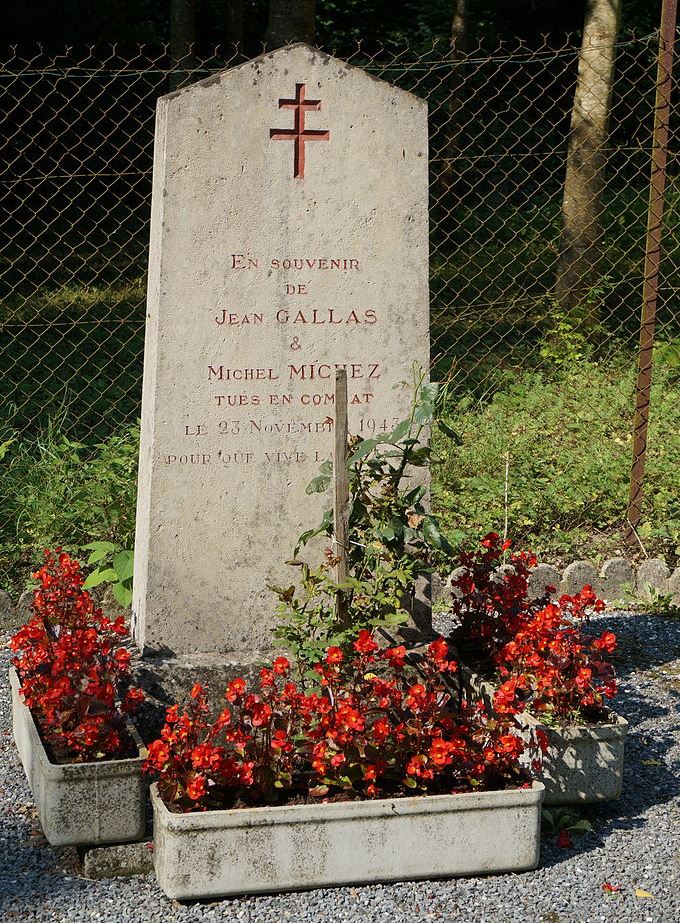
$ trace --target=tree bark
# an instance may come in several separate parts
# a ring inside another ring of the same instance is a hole
[[[193,46],[195,39],[195,0],[171,0],[170,21],[170,54],[172,69],[169,82],[171,91],[177,89],[190,81],[190,72],[194,66]]]
[[[292,42],[305,42],[313,45],[315,34],[315,0],[269,0],[269,19],[266,37],[266,45],[269,50],[275,49]]]
[[[563,225],[555,287],[556,299],[564,313],[591,329],[598,321],[597,306],[586,296],[598,280],[602,230],[603,195],[606,166],[606,148],[615,62],[615,47],[618,35],[621,0],[588,0],[571,121],[562,209]]]

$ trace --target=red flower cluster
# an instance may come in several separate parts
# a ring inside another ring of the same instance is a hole
[[[558,605],[549,601],[555,587],[547,587],[545,597],[529,599],[529,570],[536,565],[536,558],[530,552],[510,553],[506,568],[499,569],[500,558],[511,548],[511,541],[502,542],[497,532],[491,532],[481,540],[481,550],[461,556],[458,574],[452,584],[455,595],[452,608],[460,623],[457,632],[463,652],[473,641],[475,653],[504,680],[494,699],[494,707],[500,714],[515,714],[529,707],[533,713],[563,718],[599,721],[606,717],[605,699],[617,694],[613,667],[605,658],[616,649],[616,635],[606,631],[598,638],[589,637],[579,625],[586,622],[591,612],[601,612],[605,606],[588,585],[573,596],[562,596]]]
[[[499,688],[494,699],[494,708],[500,713],[514,714],[528,707],[535,715],[545,715],[568,719],[581,718],[595,723],[606,718],[605,700],[614,697],[617,688],[612,665],[604,658],[616,649],[616,635],[606,631],[596,638],[589,638],[564,615],[583,612],[584,600],[590,598],[593,590],[586,586],[585,592],[574,597],[563,596],[558,604],[547,604],[495,657],[501,677],[508,677]]]
[[[491,657],[548,602],[548,598],[530,601],[528,586],[530,570],[537,562],[535,556],[529,552],[510,552],[511,540],[502,541],[497,533],[491,532],[480,541],[480,549],[460,555],[456,578],[452,581],[453,597],[452,610],[459,624],[457,634],[463,643],[474,642],[474,648],[485,656]],[[505,568],[499,572],[500,560],[505,553],[507,560]]]
[[[13,636],[10,645],[16,655],[13,659],[21,684],[22,697],[36,720],[44,738],[60,759],[74,763],[124,756],[129,744],[124,731],[125,714],[133,712],[145,697],[140,689],[129,688],[121,703],[116,698],[130,675],[130,653],[120,643],[128,632],[122,617],[113,620],[106,618],[96,606],[90,594],[82,589],[83,578],[78,562],[65,553],[45,551],[45,564],[32,576],[41,583],[35,591],[32,605],[33,619]]]
[[[512,715],[490,720],[479,706],[472,709],[450,694],[448,676],[457,668],[441,638],[431,644],[417,674],[406,664],[406,651],[402,646],[381,650],[370,631],[362,630],[349,654],[336,647],[328,647],[322,662],[315,666],[319,684],[315,692],[304,692],[289,677],[289,662],[281,656],[261,672],[257,691],[251,691],[241,677],[229,683],[225,695],[229,704],[211,722],[204,689],[195,685],[187,712],[180,715],[177,705],[169,709],[160,739],[150,745],[146,769],[158,775],[159,792],[172,811],[187,811],[226,807],[242,802],[260,804],[298,797],[373,797],[430,791],[449,792],[479,788],[502,788],[510,784],[527,784],[518,759],[528,749],[530,758],[537,755],[535,742],[528,744],[518,735]]]
[[[606,716],[605,698],[614,697],[616,690],[613,667],[605,658],[616,649],[616,636],[606,631],[598,638],[589,637],[578,624],[587,622],[590,612],[601,612],[605,606],[589,585],[573,596],[562,596],[557,604],[550,602],[551,587],[547,588],[545,597],[533,600],[529,599],[529,575],[537,560],[531,553],[510,553],[506,568],[499,569],[500,558],[512,547],[509,541],[502,542],[497,533],[489,533],[481,542],[481,550],[461,556],[459,574],[453,582],[455,595],[453,610],[459,621],[458,631],[462,649],[471,640],[489,666],[498,671],[504,680],[494,699],[494,708],[501,714],[514,714],[528,708],[535,713],[563,718],[599,721]]]

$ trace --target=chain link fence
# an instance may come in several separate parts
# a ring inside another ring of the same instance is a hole
[[[116,475],[101,472],[99,489],[85,498],[86,511],[74,512],[67,542],[102,537],[102,524],[86,518],[93,504],[108,508],[112,530],[129,535],[135,450],[126,454],[124,428],[135,424],[140,402],[155,100],[173,86],[203,78],[237,61],[217,49],[211,57],[173,68],[166,51],[140,48],[133,54],[94,48],[57,55],[15,53],[0,64],[0,110],[3,140],[0,164],[0,367],[0,472],[6,485],[0,509],[0,583],[51,536],[47,523],[34,524],[46,502],[77,507],[72,487],[99,447],[110,446]],[[565,311],[555,298],[570,123],[580,50],[571,42],[563,47],[473,49],[452,58],[448,46],[363,55],[359,47],[349,61],[428,100],[430,114],[432,361],[434,379],[448,382],[451,396],[486,403],[519,372],[549,370],[593,350],[600,361],[621,354],[633,370],[639,325],[658,36],[619,41],[604,167],[605,177],[596,278],[575,308]],[[673,112],[657,327],[658,341],[672,345],[680,334],[674,303],[680,258],[677,167],[677,122]]]

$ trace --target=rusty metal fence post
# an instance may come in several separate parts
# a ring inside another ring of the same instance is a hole
[[[627,514],[629,529],[627,539],[632,545],[637,539],[637,530],[640,523],[643,497],[653,365],[653,355],[659,286],[659,278],[668,154],[674,44],[677,14],[677,0],[663,0],[659,41],[656,94],[654,120],[644,274],[636,391],[636,403],[633,427],[633,453],[629,502]]]

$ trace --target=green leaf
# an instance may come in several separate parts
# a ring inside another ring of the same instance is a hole
[[[439,384],[434,382],[430,382],[423,385],[420,390],[420,398],[422,403],[434,404],[437,398],[439,391]]]
[[[416,788],[417,784],[416,780],[409,776],[408,776],[404,779],[404,783],[407,787],[412,788]]]
[[[307,485],[306,492],[308,495],[324,492],[329,486],[331,479],[328,475],[323,474],[316,477]]]
[[[408,621],[408,617],[407,613],[394,611],[373,619],[371,619],[369,623],[374,627],[387,626],[393,626],[403,624]]]
[[[350,466],[372,452],[375,447],[380,444],[381,440],[377,438],[368,438],[359,443],[354,452],[347,461],[347,465]]]
[[[421,528],[423,535],[430,545],[439,550],[449,551],[451,547],[445,537],[440,533],[437,521],[432,516],[427,516],[423,521]]]
[[[111,542],[107,541],[95,541],[82,546],[83,549],[97,551],[102,550],[106,552],[112,552],[116,550],[118,546]]]
[[[101,561],[117,549],[117,546],[113,543],[105,541],[96,541],[82,546],[83,549],[92,550],[87,560],[87,564],[95,564]]]
[[[16,437],[11,437],[11,438],[1,443],[0,444],[0,461],[2,461],[7,453],[11,445],[16,441]]]
[[[427,488],[421,485],[413,489],[404,495],[404,502],[411,506],[415,506],[427,492]]]
[[[132,578],[134,567],[134,553],[130,550],[125,550],[118,553],[113,560],[113,567],[117,575],[120,582],[124,582]]]
[[[461,446],[464,444],[462,437],[448,425],[448,424],[441,420],[437,420],[437,425],[442,432],[446,435],[453,440],[456,445]]]
[[[390,435],[386,437],[386,441],[391,442],[398,443],[410,432],[411,426],[411,419],[405,419],[400,421]]]
[[[310,539],[323,532],[326,532],[330,526],[332,521],[332,511],[328,510],[324,512],[324,513],[321,521],[318,526],[302,533],[298,539],[294,552],[294,557],[297,557],[300,547],[307,544]]]
[[[428,424],[432,422],[434,415],[434,405],[428,403],[424,403],[415,410],[414,417],[415,422],[419,424]]]
[[[423,446],[409,454],[409,464],[416,467],[425,466],[429,464],[431,454],[431,450],[429,446]]]
[[[115,600],[122,606],[126,608],[130,606],[133,594],[132,589],[120,583],[113,583],[112,590]]]
[[[83,589],[89,589],[100,585],[106,582],[116,582],[118,578],[116,571],[111,568],[104,568],[106,569],[96,568],[86,579],[83,584]]]
[[[573,832],[589,832],[593,830],[593,826],[589,821],[584,818],[582,818],[575,823],[569,826],[568,829]]]
[[[87,560],[87,564],[90,565],[95,564],[99,562],[109,556],[109,552],[104,550],[92,551]]]

